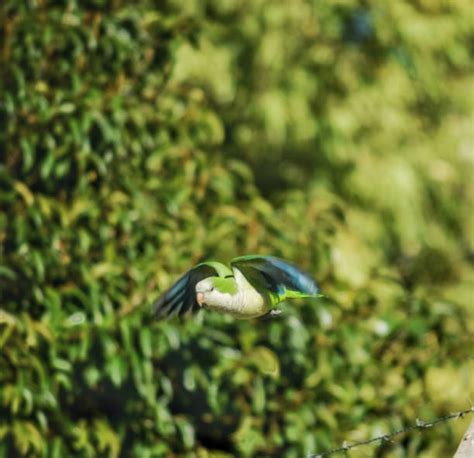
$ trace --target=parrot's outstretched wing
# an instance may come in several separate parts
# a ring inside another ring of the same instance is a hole
[[[319,289],[317,285],[310,275],[304,272],[297,267],[287,262],[273,256],[251,255],[237,257],[231,261],[232,268],[238,269],[257,290],[269,290],[273,303],[279,302],[287,298],[310,297],[317,297]]]
[[[165,292],[152,305],[152,313],[157,319],[161,319],[176,316],[182,316],[199,310],[199,306],[196,300],[196,296],[195,287],[198,282],[208,277],[215,276],[225,276],[231,274],[230,270],[223,264],[216,262],[204,262],[197,265],[183,275]]]

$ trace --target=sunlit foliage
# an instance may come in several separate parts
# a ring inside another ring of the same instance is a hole
[[[472,375],[474,224],[473,211],[473,23],[471,2],[431,0],[385,2],[348,0],[73,1],[2,0],[0,8],[0,456],[302,456],[398,429],[417,418],[430,419],[470,405],[474,399]],[[182,272],[203,258],[225,260],[247,253],[273,254],[293,261],[314,275],[327,297],[288,305],[280,319],[246,323],[210,313],[195,320],[155,323],[149,316],[149,304]],[[459,422],[352,452],[350,456],[428,457],[452,455],[467,422]]]

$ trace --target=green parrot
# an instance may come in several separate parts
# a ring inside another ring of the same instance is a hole
[[[272,308],[278,303],[288,298],[318,297],[318,287],[312,278],[295,266],[274,256],[248,255],[235,258],[230,262],[231,268],[221,263],[212,261],[200,263],[180,277],[152,306],[153,315],[159,319],[175,316],[183,316],[197,311],[202,308],[229,314],[238,319],[250,319],[267,316],[276,316],[282,311]]]

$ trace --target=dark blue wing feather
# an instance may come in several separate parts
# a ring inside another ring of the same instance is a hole
[[[203,279],[217,274],[216,269],[210,265],[204,264],[199,264],[183,275],[164,293],[152,305],[152,312],[155,317],[159,319],[175,316],[182,316],[188,313],[197,311],[199,307],[196,301],[195,285]]]
[[[242,272],[250,282],[256,281],[283,299],[290,292],[298,293],[302,295],[315,296],[318,294],[319,288],[311,276],[292,264],[272,256],[249,255],[233,259],[231,264]]]
[[[261,266],[261,270],[273,278],[278,282],[281,282],[288,289],[301,292],[310,295],[316,295],[318,292],[318,288],[311,276],[295,266],[279,259],[274,257],[269,257]]]

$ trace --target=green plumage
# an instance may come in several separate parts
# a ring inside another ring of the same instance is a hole
[[[217,288],[220,292],[224,293],[233,294],[237,293],[238,289],[237,285],[234,278],[230,278],[214,277],[213,279],[213,283],[216,289]]]
[[[233,275],[233,273],[231,269],[224,264],[216,261],[206,261],[194,266],[197,267],[204,266],[208,266],[214,269],[219,277],[224,277],[222,278],[228,277]]]

